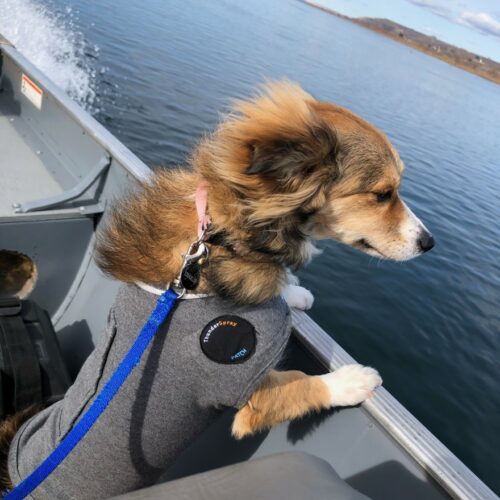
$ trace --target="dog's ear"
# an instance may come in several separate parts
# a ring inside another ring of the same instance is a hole
[[[303,178],[321,168],[327,169],[334,178],[338,170],[337,161],[339,146],[337,138],[333,129],[325,124],[316,124],[309,126],[299,134],[291,134],[282,133],[279,137],[274,137],[249,144],[250,154],[250,163],[246,171],[246,175],[259,175],[269,178],[286,181],[293,177]]]

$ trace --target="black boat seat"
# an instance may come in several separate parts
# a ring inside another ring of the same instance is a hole
[[[302,452],[290,452],[272,455],[232,465],[139,490],[114,498],[114,500],[161,500],[165,499],[186,500],[327,500],[369,500],[366,496],[355,490],[342,480],[329,464],[322,459]]]

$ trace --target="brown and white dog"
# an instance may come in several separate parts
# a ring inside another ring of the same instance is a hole
[[[378,258],[405,260],[418,256],[433,247],[433,237],[397,194],[404,165],[387,137],[370,124],[344,108],[315,99],[294,83],[269,83],[262,94],[250,100],[236,102],[232,112],[211,135],[202,140],[191,159],[189,169],[157,170],[151,180],[116,206],[98,247],[98,263],[107,273],[124,282],[143,282],[162,288],[174,280],[182,263],[182,254],[196,237],[197,217],[194,201],[196,187],[203,182],[208,186],[208,208],[212,221],[208,237],[211,253],[208,265],[203,270],[197,293],[213,292],[239,303],[256,304],[282,294],[291,306],[307,309],[312,305],[312,294],[294,283],[288,270],[300,267],[315,253],[314,240],[332,238]],[[233,433],[237,438],[322,408],[357,404],[365,400],[382,381],[375,369],[350,364],[323,376],[308,376],[300,372],[271,372],[246,405],[237,412],[233,425]]]
[[[411,259],[432,248],[434,241],[429,232],[398,196],[403,165],[397,153],[384,134],[345,108],[316,100],[297,85],[285,82],[268,84],[261,95],[249,100],[236,102],[233,110],[212,135],[205,138],[194,152],[188,169],[157,170],[151,180],[116,205],[98,246],[98,262],[104,271],[121,281],[132,283],[143,282],[162,288],[175,279],[182,264],[182,255],[197,236],[196,189],[202,183],[208,186],[208,208],[212,220],[207,243],[210,247],[210,258],[202,273],[196,293],[215,293],[239,303],[259,304],[281,293],[290,306],[306,309],[312,306],[312,294],[298,285],[288,269],[297,269],[315,254],[314,240],[332,238],[376,257],[397,260]],[[358,365],[348,365],[326,375],[310,376],[298,371],[271,371],[246,405],[237,412],[233,424],[233,435],[238,438],[320,409],[357,404],[368,398],[382,381],[375,369]],[[0,487],[11,488],[6,464],[9,445],[19,426],[41,408],[33,406],[0,422]],[[8,267],[17,266],[11,278],[36,277],[36,272],[17,255],[1,255]]]

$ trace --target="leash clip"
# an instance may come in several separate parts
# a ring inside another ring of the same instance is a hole
[[[195,202],[198,219],[198,235],[197,240],[192,243],[183,257],[183,262],[179,273],[177,277],[172,283],[172,288],[179,298],[183,296],[187,290],[195,289],[198,285],[200,278],[200,268],[206,261],[210,251],[204,242],[206,233],[212,223],[210,217],[207,213],[207,192],[208,186],[205,180],[198,185],[195,195]]]
[[[183,296],[186,292],[188,290],[194,289],[198,285],[200,272],[200,266],[204,264],[208,258],[209,254],[209,249],[203,241],[204,235],[206,230],[204,230],[200,237],[196,241],[192,243],[184,256],[182,265],[179,273],[177,277],[172,283],[172,288],[179,298]]]

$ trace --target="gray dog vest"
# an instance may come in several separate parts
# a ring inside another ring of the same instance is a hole
[[[138,365],[95,425],[67,458],[33,494],[31,498],[84,499],[106,498],[153,484],[183,450],[226,408],[243,406],[271,368],[279,361],[290,335],[290,315],[288,307],[280,297],[258,306],[239,306],[216,296],[197,299],[178,301],[174,310],[160,329]],[[9,472],[13,483],[17,484],[47,457],[90,405],[127,351],[154,307],[157,297],[133,285],[123,285],[110,312],[106,330],[63,399],[30,419],[18,431],[11,445],[9,455]]]

